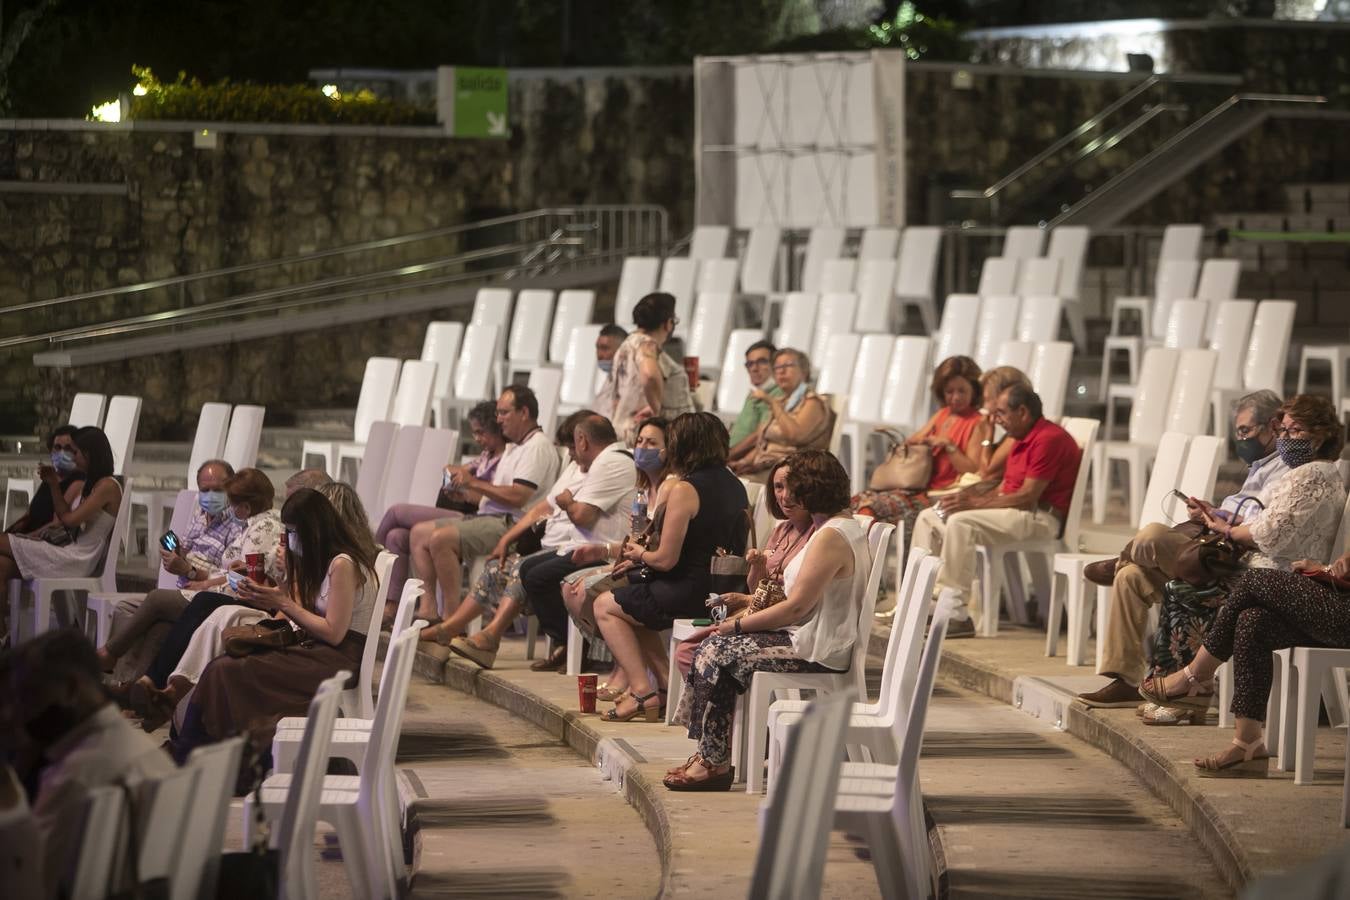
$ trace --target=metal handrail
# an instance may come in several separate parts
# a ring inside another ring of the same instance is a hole
[[[384,249],[468,232],[479,229],[557,216],[584,214],[601,214],[615,211],[656,213],[664,224],[666,216],[665,208],[652,204],[588,205],[544,208],[381,239],[350,244],[324,250],[159,279],[95,291],[84,292],[0,308],[0,316],[169,287],[265,269],[303,263],[338,256]]]

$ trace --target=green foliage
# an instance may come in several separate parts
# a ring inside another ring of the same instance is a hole
[[[305,84],[271,85],[223,80],[207,85],[181,71],[174,82],[160,82],[148,67],[132,65],[132,72],[144,94],[132,97],[131,118],[193,121],[365,125],[418,125],[435,124],[434,114],[405,103],[377,97],[367,89],[355,94],[327,96],[318,88]]]
[[[772,49],[780,52],[869,50],[879,48],[901,49],[911,60],[928,59],[955,61],[968,61],[971,57],[971,47],[962,35],[962,27],[950,18],[925,14],[910,0],[904,0],[892,18],[862,29],[839,29],[804,35],[778,43]]]

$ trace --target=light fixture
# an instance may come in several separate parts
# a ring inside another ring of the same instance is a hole
[[[114,99],[93,107],[89,116],[92,120],[107,123],[119,123],[121,119],[121,104],[119,99]]]
[[[145,96],[148,92],[147,88],[142,84],[138,84],[133,87],[132,92],[134,96]]]
[[[325,96],[331,99],[340,99],[340,95],[338,87],[336,84],[326,84],[322,86],[321,91]]]

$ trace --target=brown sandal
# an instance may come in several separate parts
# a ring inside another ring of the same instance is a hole
[[[717,767],[708,763],[695,754],[684,766],[667,774],[662,783],[671,791],[686,792],[717,792],[729,790],[734,780],[734,767],[728,765],[723,772],[716,772]],[[687,770],[696,762],[705,768],[707,773],[703,778],[692,778]]]
[[[1234,738],[1231,744],[1244,751],[1240,758],[1221,763],[1218,755],[1194,760],[1198,776],[1209,778],[1268,778],[1270,756],[1261,739],[1248,743]],[[1257,755],[1258,747],[1263,753]]]

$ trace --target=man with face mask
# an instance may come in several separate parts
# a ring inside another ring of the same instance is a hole
[[[74,436],[78,428],[65,424],[54,431],[49,442],[50,463],[59,475],[59,489],[67,494],[68,502],[74,502],[69,490],[78,483],[82,485],[84,478],[83,473],[78,470],[75,460]],[[30,534],[40,530],[54,519],[54,507],[50,486],[39,478],[38,487],[33,494],[26,514],[4,530],[8,533]]]
[[[77,846],[89,789],[124,782],[130,785],[172,774],[176,769],[171,759],[121,715],[103,691],[95,650],[78,630],[64,629],[44,634],[16,648],[9,661],[9,682],[4,689],[11,702],[11,716],[44,761],[33,810],[27,823],[4,817],[9,823],[0,833],[0,845],[11,846],[12,827],[35,832],[42,848],[39,856],[44,896],[58,896],[70,888],[66,881],[73,872],[71,851]]]
[[[614,356],[629,334],[625,329],[613,322],[602,327],[595,343],[597,366],[603,376],[600,380],[594,404],[595,409],[608,417],[612,411],[613,401],[612,376]]]
[[[1079,695],[1079,699],[1093,707],[1135,707],[1141,702],[1136,683],[1146,664],[1145,642],[1150,607],[1161,602],[1164,584],[1176,577],[1174,567],[1178,554],[1193,538],[1164,524],[1154,523],[1140,530],[1117,557],[1088,565],[1084,576],[1094,584],[1112,588],[1107,633],[1097,636],[1105,645],[1097,672],[1112,679],[1103,689]],[[1217,508],[1194,498],[1185,506],[1191,521],[1202,521],[1205,510],[1213,510],[1217,518],[1228,519],[1240,510],[1244,521],[1249,524],[1261,516],[1262,508],[1254,503],[1243,504],[1243,498],[1254,498],[1291,471],[1277,451],[1274,426],[1279,423],[1281,400],[1273,391],[1263,390],[1246,395],[1238,401],[1234,417],[1237,456],[1250,466],[1241,490],[1225,498]]]
[[[225,460],[215,459],[203,463],[197,471],[198,505],[186,534],[181,535],[177,552],[171,552],[160,548],[161,561],[165,570],[178,576],[178,586],[185,589],[198,576],[220,567],[221,558],[225,550],[244,529],[244,523],[229,513],[224,483],[235,474],[233,467]],[[158,541],[159,535],[148,535],[146,541]]]

